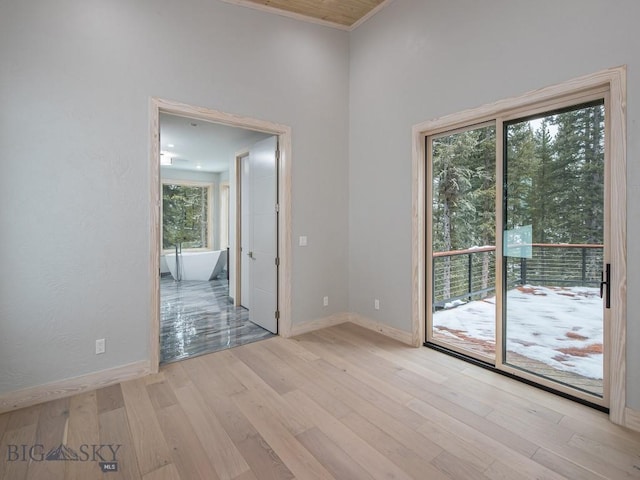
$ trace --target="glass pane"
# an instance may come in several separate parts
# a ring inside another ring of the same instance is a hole
[[[601,396],[603,391],[603,305],[599,295],[599,285],[603,259],[604,199],[604,106],[598,103],[536,118],[512,122],[505,126],[506,150],[505,168],[504,295],[505,362],[534,374]]]
[[[170,249],[181,244],[183,248],[208,248],[208,187],[170,184],[163,184],[163,249]]]
[[[431,340],[464,350],[468,354],[493,361],[495,357],[495,136],[495,125],[483,127],[436,137],[431,140],[433,170],[432,179],[432,283],[433,292]]]

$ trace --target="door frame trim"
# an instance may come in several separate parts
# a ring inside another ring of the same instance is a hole
[[[608,346],[609,358],[609,399],[610,421],[625,426],[626,391],[626,327],[627,323],[626,280],[626,65],[608,69],[526,93],[520,96],[502,100],[414,125],[412,131],[412,344],[417,347],[424,343],[426,323],[426,231],[426,156],[426,135],[461,127],[470,123],[481,123],[512,110],[551,101],[583,91],[603,86],[609,90],[610,98],[609,123],[609,152],[612,188],[610,192],[611,244],[611,263],[617,267],[613,270],[612,283],[617,286],[613,291],[611,312],[609,325],[605,326],[605,338],[609,338]]]
[[[241,213],[242,197],[241,178],[240,174],[242,167],[242,162],[249,154],[249,148],[236,152],[234,165],[235,171],[235,191],[236,195],[235,222],[236,226],[235,239],[235,267],[234,281],[235,285],[234,306],[241,306],[242,300],[242,288],[241,283],[242,275],[241,270],[242,266],[241,249],[242,242]]]
[[[151,96],[149,104],[150,132],[149,164],[150,186],[150,253],[149,264],[151,308],[149,342],[149,353],[151,374],[159,372],[160,356],[160,284],[159,280],[161,243],[160,216],[161,199],[160,194],[160,113],[165,113],[276,135],[280,146],[280,159],[278,173],[278,198],[280,218],[278,233],[280,264],[278,280],[278,308],[280,315],[278,322],[278,333],[283,336],[289,336],[292,327],[291,320],[291,276],[292,268],[291,217],[292,177],[291,172],[292,150],[291,127],[273,122],[233,114]]]

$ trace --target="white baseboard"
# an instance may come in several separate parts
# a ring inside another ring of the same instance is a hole
[[[625,426],[630,429],[640,432],[640,411],[636,410],[626,407],[625,410]]]
[[[290,337],[302,334],[348,322],[350,319],[350,313],[338,313],[330,316],[298,324],[293,325],[291,329],[286,336]]]
[[[415,346],[415,344],[412,333],[392,327],[363,316],[356,314],[349,314],[349,320],[350,322],[376,332],[401,342],[410,346]]]
[[[0,414],[6,412],[73,395],[86,391],[96,389],[148,375],[151,371],[148,360],[138,362],[81,376],[15,391],[0,396]]]
[[[363,316],[347,312],[335,314],[330,316],[294,325],[286,336],[290,337],[307,333],[317,330],[349,322],[353,323],[362,327],[376,332],[396,340],[408,345],[415,346],[413,337],[411,333],[389,326]]]

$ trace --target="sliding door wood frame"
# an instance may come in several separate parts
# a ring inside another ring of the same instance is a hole
[[[292,156],[291,127],[272,122],[237,115],[159,98],[153,96],[150,100],[150,154],[149,161],[150,195],[150,252],[149,265],[151,306],[149,344],[149,358],[151,374],[159,372],[160,354],[160,296],[159,265],[161,241],[160,214],[161,201],[160,157],[160,112],[276,135],[280,146],[280,159],[278,175],[278,198],[280,217],[280,224],[277,232],[280,251],[280,262],[278,282],[278,307],[280,314],[278,325],[279,336],[290,336],[292,326],[291,307],[292,237],[291,221],[292,187],[291,162]]]
[[[611,422],[625,425],[626,391],[626,210],[626,66],[620,66],[526,93],[522,95],[418,124],[413,127],[412,192],[412,343],[418,347],[425,339],[427,298],[427,261],[426,229],[428,218],[426,210],[426,196],[427,168],[426,161],[426,136],[498,119],[496,126],[496,141],[502,145],[502,120],[525,111],[530,112],[535,109],[543,110],[564,101],[571,102],[599,89],[608,92],[606,132],[607,137],[606,150],[610,188],[604,193],[609,196],[610,239],[610,260],[614,267],[612,277],[612,299],[609,322],[605,326],[605,348],[608,354],[609,404]],[[497,175],[502,173],[499,165]],[[501,222],[502,218],[496,218],[496,222]],[[502,364],[502,358],[496,358]]]

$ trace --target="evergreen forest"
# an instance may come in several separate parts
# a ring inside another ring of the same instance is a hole
[[[435,299],[450,299],[470,292],[491,289],[491,272],[495,252],[481,252],[470,261],[441,253],[495,245],[496,225],[496,183],[504,189],[504,231],[530,225],[533,250],[547,244],[598,245],[603,244],[604,210],[604,106],[602,102],[595,102],[566,110],[504,123],[504,143],[504,180],[496,182],[496,128],[493,124],[437,136],[431,139],[433,169],[432,180],[432,236],[434,260]],[[478,270],[472,285],[472,268]],[[590,259],[596,269],[597,260]]]
[[[207,213],[208,209],[208,187],[173,184],[163,184],[162,195],[163,212],[162,219],[162,249],[171,249],[177,246],[187,248],[205,248],[209,246],[207,241],[208,227]]]

